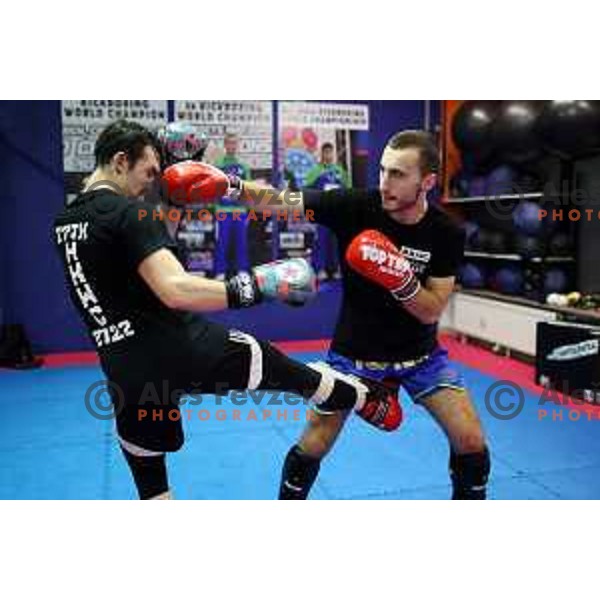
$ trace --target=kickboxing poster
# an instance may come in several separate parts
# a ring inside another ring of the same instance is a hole
[[[83,178],[94,170],[94,145],[98,135],[105,126],[118,119],[131,119],[154,130],[164,125],[168,119],[167,101],[158,100],[62,100],[61,105],[64,173],[67,201],[80,191]]]
[[[238,155],[241,160],[251,167],[253,176],[270,180],[273,158],[272,130],[273,126],[273,110],[271,101],[225,101],[175,100],[175,120],[187,121],[197,125],[199,132],[203,133],[211,143],[209,158],[212,162],[213,155],[220,156],[224,151],[224,138],[227,133],[235,133],[239,139]]]
[[[191,122],[208,141],[208,146],[204,156],[205,161],[243,178],[270,184],[272,175],[273,155],[273,105],[272,101],[176,100],[175,105],[175,120]],[[270,261],[273,255],[272,244],[273,223],[271,219],[262,220],[242,205],[237,205],[230,199],[224,198],[212,208],[213,219],[204,218],[203,222],[186,222],[178,236],[186,268],[191,271],[213,276],[220,279],[242,271],[247,271],[251,266]],[[233,211],[244,213],[241,219],[234,219]]]
[[[295,189],[313,189],[326,190],[338,187],[366,187],[366,145],[356,137],[369,131],[369,109],[367,105],[288,101],[278,103],[280,181],[286,186]],[[322,279],[339,274],[335,246],[330,234],[307,221],[295,222],[289,219],[287,223],[278,223],[278,255],[282,258],[298,256],[311,256],[315,267]]]

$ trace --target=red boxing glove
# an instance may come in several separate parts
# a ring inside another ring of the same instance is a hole
[[[347,262],[352,269],[368,279],[390,291],[396,300],[404,302],[413,298],[420,291],[420,283],[415,275],[409,262],[398,248],[383,234],[375,230],[366,230],[353,239],[347,249],[345,257]]]
[[[184,161],[173,165],[165,169],[162,176],[162,186],[168,200],[176,204],[204,204],[214,202],[227,195],[229,181],[225,173],[213,166],[208,164],[194,161]]]

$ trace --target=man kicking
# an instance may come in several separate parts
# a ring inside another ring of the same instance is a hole
[[[446,351],[438,345],[437,324],[453,290],[455,276],[463,255],[464,235],[443,211],[427,203],[427,194],[435,186],[439,165],[437,148],[428,133],[420,131],[405,131],[396,134],[389,141],[381,157],[379,189],[374,191],[345,190],[341,189],[324,192],[306,191],[292,200],[281,193],[258,188],[250,183],[235,181],[242,197],[258,206],[276,207],[288,203],[295,209],[302,207],[316,222],[329,228],[336,234],[339,244],[343,278],[343,301],[328,358],[329,365],[348,374],[370,377],[396,388],[403,386],[415,402],[426,408],[447,436],[450,448],[449,466],[454,499],[485,499],[490,466],[490,457],[480,422],[461,375],[450,366]],[[321,461],[331,449],[350,411],[334,412],[317,406],[299,442],[291,448],[284,462],[279,499],[306,499],[318,474]]]
[[[86,181],[84,191],[55,218],[54,237],[62,261],[70,294],[94,341],[115,407],[118,438],[141,499],[170,498],[165,453],[177,451],[184,443],[181,419],[156,420],[143,416],[144,389],[162,390],[164,380],[176,392],[161,400],[165,414],[179,413],[179,398],[186,393],[212,393],[228,390],[259,388],[295,392],[327,411],[356,409],[363,418],[383,430],[397,429],[402,419],[398,402],[381,384],[346,376],[320,364],[313,368],[291,360],[269,344],[237,331],[229,331],[195,313],[250,307],[270,297],[299,305],[314,293],[315,277],[306,261],[296,260],[268,264],[221,282],[187,274],[175,254],[174,244],[162,221],[153,217],[156,206],[139,200],[160,175],[160,145],[150,132],[135,122],[117,121],[101,132],[95,146],[96,169]],[[210,167],[189,161],[167,168],[164,176],[187,198],[207,202],[214,201],[217,189],[227,190],[227,177]]]

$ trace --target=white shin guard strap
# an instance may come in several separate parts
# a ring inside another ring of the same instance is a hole
[[[326,363],[319,361],[306,365],[321,374],[321,380],[318,388],[310,400],[317,406],[328,400],[333,392],[336,380],[340,380],[354,387],[356,394],[356,400],[355,409],[360,410],[364,405],[368,391],[367,386],[362,383],[359,379],[351,375],[341,373],[330,366]]]

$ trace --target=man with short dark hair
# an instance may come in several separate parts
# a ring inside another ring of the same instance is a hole
[[[402,385],[415,402],[426,408],[447,436],[450,447],[450,470],[454,499],[484,499],[490,467],[490,458],[480,422],[461,375],[450,365],[447,353],[437,342],[437,324],[453,290],[455,277],[463,255],[464,233],[442,210],[428,203],[427,195],[435,185],[438,171],[438,151],[430,135],[422,131],[403,131],[393,136],[384,149],[380,163],[379,190],[369,191],[337,189],[323,192],[306,190],[301,194],[304,210],[311,210],[315,221],[336,232],[342,261],[343,293],[342,305],[328,357],[328,364],[346,373],[374,378],[396,390]],[[328,411],[315,406],[314,413],[298,443],[290,449],[284,462],[279,498],[284,499],[306,499],[316,478],[321,461],[331,449],[349,413]],[[244,198],[273,206],[275,201],[284,202],[282,194],[275,199],[251,184],[236,182]]]
[[[118,438],[141,499],[168,499],[170,494],[164,453],[177,451],[183,443],[179,398],[187,393],[220,393],[230,390],[260,388],[293,392],[332,411],[357,409],[364,419],[383,429],[394,429],[400,425],[399,404],[379,384],[345,376],[324,365],[307,366],[289,359],[271,345],[239,331],[229,331],[196,313],[250,307],[266,299],[276,299],[293,304],[303,304],[315,291],[315,278],[308,264],[300,259],[271,263],[221,282],[187,274],[176,256],[174,244],[162,221],[153,217],[156,206],[138,200],[160,176],[160,146],[152,134],[136,122],[118,121],[108,126],[100,135],[95,146],[96,169],[86,181],[84,191],[55,218],[54,236],[64,267],[70,294],[94,341],[115,407]],[[216,169],[189,160],[167,167],[162,178],[181,193],[179,199],[213,203],[217,190],[227,190],[227,177]],[[162,391],[168,382],[169,395],[147,405],[148,390]],[[160,420],[139,410],[145,406],[145,412],[164,411]]]

